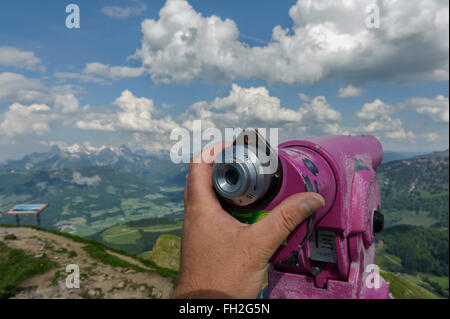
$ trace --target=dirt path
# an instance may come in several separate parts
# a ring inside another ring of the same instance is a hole
[[[145,265],[141,262],[131,257],[119,254],[109,250],[106,251],[109,253],[109,254],[117,257],[124,261],[150,271],[155,271],[155,269],[153,268],[151,268]]]
[[[78,243],[61,236],[28,228],[0,228],[0,241],[4,242],[9,247],[22,250],[29,255],[39,258],[44,254],[50,259],[59,264],[58,268],[46,272],[32,277],[28,279],[19,286],[24,289],[15,298],[139,298],[167,298],[171,295],[173,288],[170,278],[165,278],[154,272],[137,272],[133,269],[109,266],[91,258],[83,248],[84,244]],[[65,271],[68,264],[78,265],[80,270],[80,289],[66,288],[66,279],[68,275]],[[153,270],[135,259],[107,250],[109,254],[147,270]],[[18,238],[14,240],[4,240],[5,234],[13,234]]]

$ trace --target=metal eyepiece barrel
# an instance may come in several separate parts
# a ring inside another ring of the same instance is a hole
[[[213,170],[213,184],[219,196],[231,204],[238,206],[246,206],[251,204],[262,198],[270,187],[271,181],[271,174],[264,174],[261,163],[255,153],[249,149],[235,145],[229,149],[225,149],[216,159]]]

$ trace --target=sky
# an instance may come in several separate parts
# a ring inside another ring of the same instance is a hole
[[[53,1],[3,0],[0,5],[0,161],[19,158],[34,151],[44,151],[55,145],[65,148],[77,143],[93,147],[126,145],[134,150],[143,149],[150,153],[166,152],[177,142],[169,138],[175,128],[192,129],[193,120],[202,120],[202,128],[278,128],[280,141],[338,134],[369,134],[378,137],[386,151],[428,152],[447,149],[449,142],[449,5],[447,0],[349,0],[249,1],[166,0]],[[76,24],[73,11],[65,12],[68,4],[77,4],[79,11],[79,28],[68,28]]]

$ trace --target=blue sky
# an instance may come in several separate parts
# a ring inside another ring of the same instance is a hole
[[[177,126],[189,128],[193,120],[201,119],[206,126],[227,127],[279,127],[281,139],[299,139],[321,135],[344,134],[371,134],[378,137],[386,150],[423,152],[448,148],[448,3],[441,1],[400,1],[396,6],[380,0],[380,27],[372,29],[365,26],[366,6],[375,1],[351,1],[343,2],[327,0],[307,1],[220,1],[192,0],[146,1],[140,0],[94,1],[72,1],[80,7],[80,29],[69,29],[65,26],[67,1],[44,1],[5,0],[0,7],[0,161],[20,157],[31,152],[47,149],[52,145],[66,146],[87,143],[93,146],[126,144],[132,148],[156,152],[166,151],[174,142],[169,140],[171,130]]]

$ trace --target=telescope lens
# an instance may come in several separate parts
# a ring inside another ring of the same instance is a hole
[[[253,151],[240,146],[235,146],[234,152],[224,152],[219,155],[220,161],[216,161],[214,165],[212,179],[214,187],[219,196],[220,196],[237,206],[246,206],[251,204],[264,196],[271,184],[272,174],[264,174],[261,169],[262,165],[259,159]]]
[[[246,169],[241,165],[237,163],[232,163],[228,164],[220,164],[215,166],[216,170],[213,174],[213,182],[218,192],[223,196],[227,198],[233,198],[242,194],[243,191],[244,193],[248,183],[248,174]]]
[[[236,185],[238,183],[239,179],[239,174],[235,168],[231,166],[230,166],[229,170],[225,172],[225,178],[228,184],[232,185]]]

